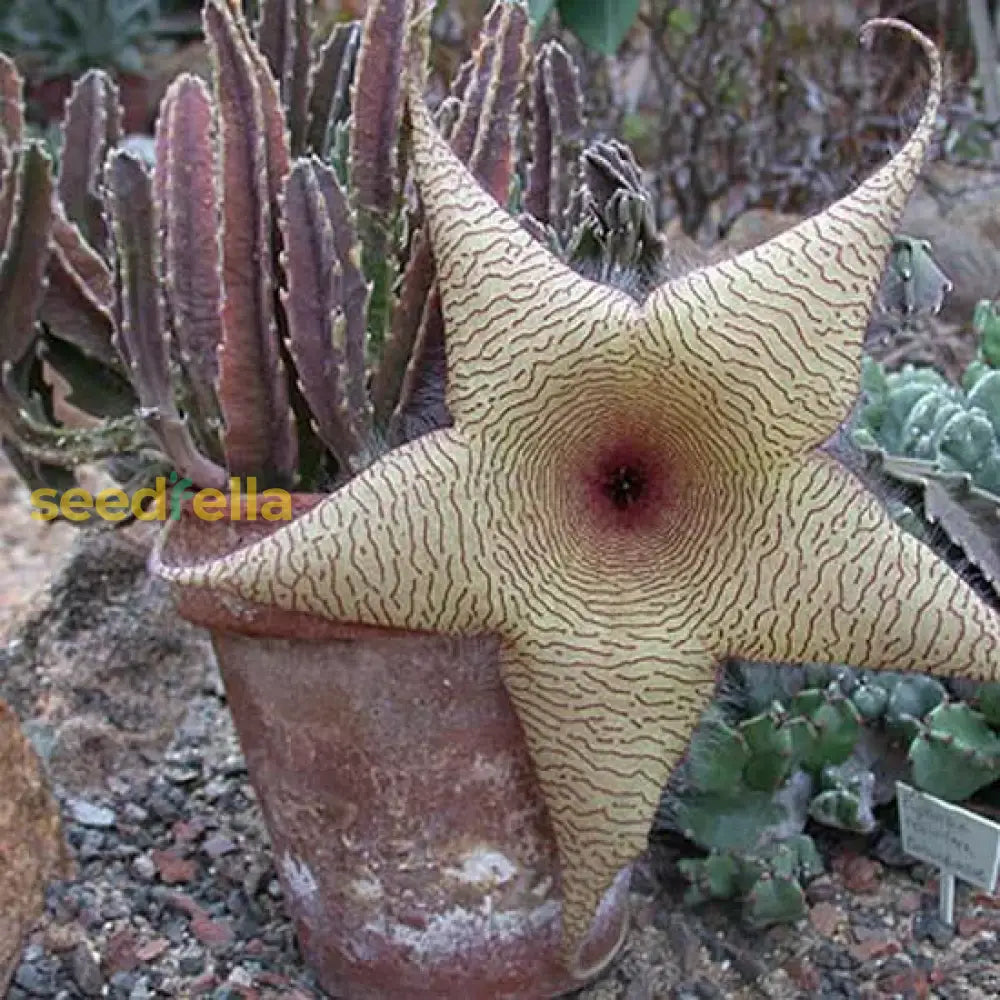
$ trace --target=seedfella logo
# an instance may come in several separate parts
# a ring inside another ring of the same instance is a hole
[[[247,478],[245,485],[236,476],[230,479],[228,493],[215,489],[195,490],[191,479],[179,477],[175,471],[168,477],[157,477],[152,486],[138,490],[130,495],[120,488],[109,488],[93,494],[82,488],[72,488],[61,493],[53,488],[38,489],[31,494],[32,518],[39,521],[50,521],[58,518],[77,523],[95,520],[115,523],[131,519],[142,521],[178,521],[187,500],[195,517],[205,521],[242,520],[288,521],[292,519],[291,495],[283,489],[266,489],[258,494],[256,477]]]

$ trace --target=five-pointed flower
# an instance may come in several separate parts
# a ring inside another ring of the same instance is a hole
[[[447,402],[455,423],[392,451],[300,519],[232,555],[195,566],[158,567],[171,580],[341,622],[449,633],[498,633],[503,639],[502,674],[521,720],[556,833],[563,868],[564,920],[568,941],[577,941],[610,878],[642,849],[662,787],[714,691],[717,664],[728,656],[782,661],[818,661],[983,678],[1000,676],[1000,619],[925,546],[899,529],[852,476],[816,450],[841,424],[858,391],[862,336],[895,228],[925,156],[940,99],[941,71],[937,50],[907,26],[893,22],[921,41],[934,69],[930,96],[916,132],[894,158],[851,195],[763,246],[666,284],[641,304],[574,274],[523,231],[473,179],[435,130],[415,82],[410,97],[416,175],[430,227],[447,330]]]

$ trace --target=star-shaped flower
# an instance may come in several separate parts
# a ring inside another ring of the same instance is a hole
[[[923,45],[933,67],[932,91],[918,128],[896,157],[848,197],[761,247],[657,289],[644,304],[575,275],[531,238],[481,189],[437,134],[414,82],[410,99],[417,178],[429,221],[447,330],[447,402],[455,423],[392,451],[300,519],[228,557],[192,567],[159,568],[181,585],[212,588],[250,600],[341,622],[448,633],[498,633],[503,639],[502,674],[521,720],[555,829],[562,863],[566,940],[578,941],[609,879],[642,849],[664,783],[714,692],[717,665],[728,656],[781,661],[821,661],[987,679],[1000,676],[1000,619],[933,553],[897,527],[856,480],[816,449],[837,430],[858,392],[862,336],[894,231],[924,159],[939,103],[942,70],[935,47],[906,24],[902,26]]]

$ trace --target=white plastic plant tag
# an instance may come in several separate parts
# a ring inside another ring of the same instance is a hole
[[[954,878],[959,878],[990,893],[995,890],[1000,862],[1000,825],[967,810],[914,789],[897,780],[896,786],[903,851],[940,869],[941,918],[950,925],[953,921]]]

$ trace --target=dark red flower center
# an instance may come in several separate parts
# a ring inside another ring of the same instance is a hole
[[[617,443],[599,451],[590,462],[590,470],[586,478],[590,506],[599,526],[614,531],[631,531],[649,529],[661,520],[666,496],[663,461],[654,449],[633,444]]]
[[[640,501],[647,484],[645,470],[639,465],[621,464],[606,474],[603,487],[605,494],[612,505],[620,511],[626,511]]]

